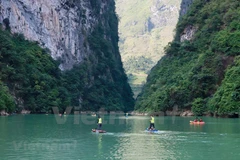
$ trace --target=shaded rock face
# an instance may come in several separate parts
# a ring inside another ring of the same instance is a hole
[[[0,116],[8,116],[9,115],[5,110],[1,110],[0,112]]]
[[[187,12],[194,0],[182,0],[180,13],[180,17],[186,14]]]
[[[191,111],[186,111],[184,112],[183,112],[179,115],[182,116],[194,116],[194,113]]]
[[[149,32],[153,29],[155,28],[164,27],[168,25],[175,25],[177,20],[179,9],[176,5],[171,5],[161,4],[161,2],[162,1],[158,0],[155,5],[154,5],[150,8],[151,12],[151,15],[148,20],[147,25],[146,23]]]
[[[81,62],[83,58],[88,56],[91,52],[88,44],[86,38],[91,32],[91,28],[97,24],[99,20],[93,13],[93,9],[89,0],[83,0],[79,1],[73,0],[0,0],[0,23],[4,24],[6,27],[10,26],[11,32],[16,33],[20,33],[24,35],[27,39],[34,41],[38,41],[42,47],[47,47],[50,51],[51,56],[55,59],[59,59],[61,63],[60,68],[62,70],[71,69],[73,65]],[[108,1],[101,0],[101,8],[100,14],[104,13],[107,5]]]
[[[195,27],[190,25],[188,26],[184,29],[183,33],[181,33],[180,40],[181,42],[188,41],[192,40],[194,37],[195,32],[197,31],[197,27]],[[182,0],[180,12],[180,17],[184,16],[187,12],[194,0]]]
[[[189,41],[193,39],[194,35],[197,30],[197,28],[192,26],[187,26],[184,30],[184,31],[181,36],[180,39],[181,43],[182,42],[186,40]]]

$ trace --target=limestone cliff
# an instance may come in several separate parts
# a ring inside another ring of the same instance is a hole
[[[131,89],[127,81],[126,75],[124,72],[118,47],[118,19],[115,10],[115,4],[114,0],[0,0],[0,27],[9,30],[13,33],[21,34],[30,41],[36,41],[42,47],[47,49],[52,58],[60,62],[59,68],[63,71],[61,74],[57,72],[51,73],[51,76],[59,75],[60,84],[57,89],[61,88],[70,95],[70,101],[69,105],[74,106],[80,106],[87,110],[97,110],[101,107],[105,107],[109,110],[128,110],[132,109],[134,102]],[[25,98],[23,101],[23,106],[29,108],[34,105],[27,105],[28,100]],[[9,87],[10,91],[17,95],[17,98],[22,97],[16,91]],[[31,109],[37,112],[42,112],[41,107]],[[14,82],[13,86],[22,81],[16,78],[16,83]],[[4,84],[9,83],[9,79],[4,79]],[[37,82],[30,76],[30,81]],[[38,99],[36,96],[31,98]],[[46,91],[41,92],[46,94]]]
[[[180,37],[180,41],[182,42],[186,40],[191,40],[193,37],[197,29],[197,28],[190,25],[189,25],[185,27],[184,32],[181,33]],[[185,15],[191,6],[191,4],[192,4],[194,0],[183,0],[181,4],[180,15],[180,20],[181,18],[181,17]]]
[[[85,0],[77,1],[79,0],[39,0],[35,1],[31,0],[0,0],[0,23],[3,23],[4,20],[9,22],[9,25],[13,33],[22,33],[27,39],[39,42],[41,46],[48,48],[51,52],[51,56],[55,59],[60,59],[61,63],[60,67],[62,70],[71,69],[74,64],[79,63],[86,57],[91,54],[91,50],[87,41],[87,37],[92,33],[93,29],[98,23],[102,23],[104,13],[108,12],[108,7],[109,1],[103,0],[96,0],[96,2],[89,1]],[[94,3],[100,3],[99,14],[94,13],[95,8]]]

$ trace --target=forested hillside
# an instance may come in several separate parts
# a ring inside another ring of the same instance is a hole
[[[115,11],[115,0],[104,1],[100,0],[80,1],[66,0],[62,1],[56,0],[45,0],[33,2],[30,0],[19,1],[0,1],[0,85],[1,89],[0,98],[0,111],[3,110],[11,112],[16,110],[20,112],[23,109],[28,110],[34,113],[41,113],[50,112],[53,107],[59,107],[62,113],[67,106],[77,107],[82,110],[98,111],[101,107],[108,111],[125,111],[133,110],[134,104],[133,94],[124,71],[118,45],[118,18]]]
[[[53,107],[59,107],[59,111],[62,112],[69,106],[76,106],[81,108],[81,110],[86,110],[97,111],[101,108],[105,108],[106,111],[115,110],[128,111],[133,109],[134,101],[132,92],[130,87],[127,83],[127,78],[122,69],[121,64],[114,64],[114,60],[108,61],[109,59],[102,57],[100,53],[103,49],[110,58],[111,56],[111,52],[106,52],[109,46],[108,42],[101,38],[103,34],[96,29],[94,36],[90,37],[89,41],[95,50],[95,54],[99,55],[98,59],[99,65],[95,62],[96,60],[93,55],[82,63],[73,67],[73,69],[65,71],[60,71],[59,66],[60,62],[53,60],[49,53],[49,50],[40,48],[38,42],[31,42],[27,40],[20,34],[12,34],[9,32],[10,28],[3,30],[0,24],[0,111],[4,110],[7,112],[21,112],[23,109],[31,111],[33,113],[42,113],[51,112]],[[112,77],[101,77],[100,74],[105,73],[108,65],[111,66],[111,70],[106,71],[110,72],[106,75],[112,74]]]
[[[206,1],[200,0],[195,0],[187,14],[180,19],[177,25],[175,39],[165,49],[166,54],[151,71],[150,75],[148,76],[146,85],[144,87],[142,92],[137,99],[135,109],[141,111],[163,111],[172,110],[174,106],[181,110],[190,109],[197,115],[201,115],[205,113],[209,113],[217,115],[225,115],[232,116],[239,113],[240,107],[240,22],[240,3],[235,0],[210,0]]]
[[[46,112],[54,106],[58,106],[62,108],[70,105],[70,99],[67,95],[67,91],[62,87],[60,75],[60,71],[58,68],[58,63],[53,60],[47,52],[39,47],[37,43],[31,42],[26,41],[22,35],[11,35],[8,31],[4,31],[0,28],[0,77],[1,83],[0,106],[0,110],[4,109],[9,112],[20,110],[24,108],[30,110],[34,112]]]

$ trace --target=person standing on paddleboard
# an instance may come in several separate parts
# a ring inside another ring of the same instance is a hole
[[[102,124],[102,117],[101,119],[100,115],[98,115],[98,128],[96,129],[101,130]]]
[[[154,122],[154,118],[152,114],[151,116],[150,125],[149,130],[153,130],[155,127]]]

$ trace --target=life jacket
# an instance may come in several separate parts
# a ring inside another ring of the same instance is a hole
[[[154,123],[154,117],[152,117],[150,122],[153,123]]]
[[[102,118],[99,118],[98,121],[99,124],[102,124]]]

